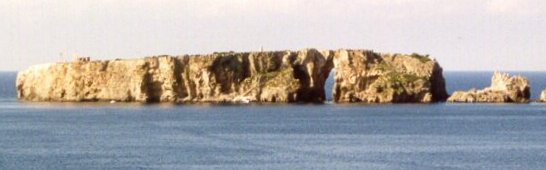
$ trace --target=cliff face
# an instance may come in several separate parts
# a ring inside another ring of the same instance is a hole
[[[179,98],[183,101],[190,101],[194,102],[203,101],[247,101],[270,102],[321,102],[325,100],[324,85],[328,73],[332,67],[328,62],[331,58],[328,52],[322,52],[312,49],[295,52],[288,51],[276,52],[234,53],[219,53],[203,56],[189,56],[179,57],[179,72],[175,75],[180,75]]]
[[[201,56],[181,56],[177,57],[167,56],[150,57],[135,60],[95,61],[80,61],[69,63],[50,64],[34,66],[18,74],[17,83],[18,95],[20,99],[32,101],[103,101],[174,102],[232,102],[243,101],[272,102],[320,102],[325,99],[324,90],[324,83],[332,66],[326,61],[331,60],[330,53],[311,49],[295,52],[285,51],[273,52],[238,53],[218,53]]]
[[[520,103],[529,102],[530,98],[530,85],[528,79],[520,76],[511,76],[505,73],[495,72],[492,78],[491,82],[491,86],[481,90],[477,90],[473,89],[468,91],[456,91],[449,97],[448,102],[483,102],[494,103],[513,102]]]
[[[442,74],[442,69],[435,60],[431,59],[427,56],[423,56],[415,54],[410,55],[392,54],[381,54],[370,51],[358,50],[339,50],[336,53],[333,61],[336,69],[335,86],[333,92],[335,102],[354,102],[377,103],[422,102],[426,103],[428,102],[441,101],[447,99],[447,93],[445,89],[445,81]]]
[[[188,102],[321,102],[325,100],[324,84],[331,69],[336,66],[336,84],[334,90],[334,98],[336,102],[424,102],[441,101],[447,96],[441,69],[438,63],[426,57],[417,55],[383,55],[369,51],[357,50],[320,51],[313,49],[296,51],[259,52],[237,53],[217,53],[206,55],[160,56],[131,60],[93,61],[87,59],[69,63],[46,64],[34,66],[18,74],[17,83],[18,97],[23,100],[34,101],[80,101],[173,102],[181,103]]]
[[[71,63],[51,64],[37,65],[19,73],[17,79],[18,98],[33,101],[91,101],[104,100],[108,101],[112,100],[121,101],[148,101],[155,98],[166,100],[175,96],[175,87],[176,78],[172,73],[176,66],[174,58],[166,57],[159,57],[155,58],[148,58],[137,60],[93,61],[79,61]]]

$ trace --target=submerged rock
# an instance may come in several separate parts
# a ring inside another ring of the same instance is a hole
[[[440,101],[445,101],[448,95],[445,89],[445,81],[442,73],[442,69],[436,61],[426,56],[415,54],[408,55],[398,54],[379,54],[372,51],[360,50],[338,50],[334,56],[334,64],[336,69],[335,84],[333,92],[334,102],[349,102],[382,103],[419,102],[426,103]]]
[[[505,73],[495,72],[492,78],[491,82],[491,86],[481,90],[472,89],[468,91],[456,91],[449,97],[448,102],[477,102],[500,103],[509,102],[524,103],[530,101],[530,85],[528,79],[521,76],[511,76]]]
[[[62,101],[73,102],[86,101],[149,102],[237,102],[241,103],[256,102],[322,102],[326,99],[324,85],[331,69],[336,67],[336,84],[334,88],[334,98],[336,102],[429,102],[445,100],[447,95],[441,68],[436,61],[421,55],[380,54],[363,50],[334,50],[319,51],[315,49],[295,51],[255,52],[234,53],[230,52],[204,55],[162,56],[147,57],[143,59],[103,61],[93,61],[88,58],[78,60],[74,62],[37,65],[18,73],[16,85],[19,99],[30,101]]]

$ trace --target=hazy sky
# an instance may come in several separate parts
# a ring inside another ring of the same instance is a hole
[[[262,45],[267,50],[298,49],[312,47],[321,49],[360,48],[370,49],[380,52],[418,53],[429,54],[437,59],[445,70],[546,70],[546,1],[542,0],[359,0],[179,0],[23,0],[0,0],[0,70],[20,70],[34,64],[61,61],[60,53],[85,55],[97,59],[131,58],[163,54],[176,55],[180,54],[209,53],[216,51],[240,51],[259,50]]]

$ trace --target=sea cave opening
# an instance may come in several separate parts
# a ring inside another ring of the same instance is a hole
[[[333,69],[329,72],[328,77],[325,82],[324,88],[326,100],[324,101],[327,103],[333,102],[333,89],[335,82],[335,77],[336,71],[337,70]]]

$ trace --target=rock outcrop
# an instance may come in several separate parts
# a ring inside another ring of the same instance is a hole
[[[529,81],[525,78],[521,76],[511,76],[505,73],[495,72],[492,78],[491,82],[491,86],[481,90],[472,89],[468,91],[456,91],[449,97],[448,102],[475,102],[498,103],[512,102],[519,103],[524,103],[530,101],[530,86]]]
[[[439,101],[443,101],[448,97],[445,87],[445,81],[442,74],[442,69],[434,59],[416,54],[407,55],[397,54],[381,54],[363,50],[338,50],[334,56],[334,64],[336,69],[335,86],[333,91],[334,95],[334,101],[339,102],[389,103],[412,102],[421,102],[425,103]]]
[[[542,91],[540,97],[539,102],[546,102],[546,89]]]
[[[16,85],[19,99],[29,101],[57,101],[66,102],[93,101],[152,102],[174,102],[178,103],[193,102],[322,102],[326,99],[324,87],[325,82],[332,68],[336,67],[336,84],[334,90],[334,98],[336,102],[429,102],[445,100],[447,95],[441,68],[436,61],[421,55],[380,54],[363,50],[333,50],[319,51],[314,49],[295,51],[255,52],[236,53],[230,52],[203,55],[163,56],[147,57],[143,59],[100,61],[93,61],[88,58],[78,60],[74,62],[37,65],[18,73]]]
[[[164,56],[148,57],[143,59],[127,60],[101,61],[78,60],[70,63],[49,64],[34,66],[18,74],[17,83],[18,97],[23,100],[34,101],[89,101],[160,102],[235,102],[239,101],[248,102],[320,102],[325,99],[324,88],[324,83],[332,66],[328,62],[332,57],[329,51],[325,52],[310,49],[296,52],[287,51],[238,53],[216,53],[208,55]]]

